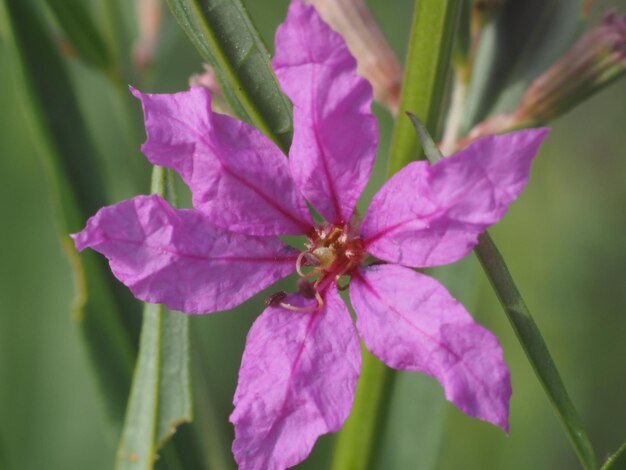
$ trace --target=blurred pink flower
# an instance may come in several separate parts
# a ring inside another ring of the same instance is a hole
[[[141,149],[152,163],[175,169],[192,190],[194,209],[174,209],[158,195],[140,196],[100,210],[80,233],[73,235],[78,250],[91,247],[108,257],[114,275],[140,299],[190,313],[209,313],[232,308],[295,270],[301,275],[299,293],[274,295],[248,333],[231,420],[235,427],[233,451],[241,469],[283,469],[305,460],[318,436],[341,428],[350,411],[361,362],[359,341],[349,313],[338,292],[340,280],[349,277],[349,295],[357,317],[356,329],[370,352],[393,368],[424,371],[441,382],[447,398],[467,414],[508,429],[509,375],[496,336],[474,322],[463,306],[436,280],[411,269],[452,263],[469,253],[483,229],[498,221],[526,185],[531,161],[547,131],[543,129],[485,138],[432,166],[422,161],[409,164],[386,183],[375,196],[360,225],[354,216],[354,207],[371,173],[377,145],[377,124],[371,112],[372,88],[355,73],[356,64],[341,38],[322,21],[312,7],[295,0],[276,35],[276,55],[272,63],[282,87],[294,105],[294,134],[288,160],[266,136],[243,122],[212,112],[209,91],[200,87],[172,95],[134,94],[142,101],[148,138]],[[306,250],[300,253],[282,242],[277,235],[307,235]],[[328,221],[317,225],[309,213],[305,199]],[[366,265],[370,255],[389,264]]]

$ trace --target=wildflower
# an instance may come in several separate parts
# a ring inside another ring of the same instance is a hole
[[[393,368],[423,371],[441,381],[447,398],[464,412],[508,429],[509,375],[496,337],[473,321],[464,308],[435,280],[410,268],[452,263],[467,254],[476,243],[478,234],[501,217],[526,184],[531,161],[547,131],[533,130],[479,140],[459,153],[434,165],[416,161],[399,172],[378,191],[360,225],[354,215],[354,207],[369,177],[377,144],[377,125],[371,113],[372,88],[355,74],[355,63],[340,36],[330,30],[311,7],[294,0],[276,36],[276,54],[273,63],[278,79],[294,106],[294,136],[288,160],[264,135],[243,122],[212,112],[209,91],[200,87],[170,95],[135,94],[143,103],[148,139],[141,149],[153,164],[174,168],[191,188],[194,209],[173,210],[160,196],[140,196],[100,210],[74,238],[78,249],[91,247],[108,257],[114,275],[129,287],[137,298],[189,313],[208,313],[232,308],[294,270],[300,275],[299,292],[273,294],[247,336],[231,418],[236,430],[233,451],[241,469],[283,469],[304,460],[319,435],[339,429],[349,413],[361,364],[359,341],[347,308],[338,293],[347,287],[357,318],[356,329],[370,351]],[[276,237],[303,233],[307,238],[305,250],[299,253]],[[317,225],[310,214],[304,198],[328,221]],[[371,255],[389,264],[367,264]]]

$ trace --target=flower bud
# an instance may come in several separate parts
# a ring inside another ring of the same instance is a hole
[[[516,122],[527,122],[542,123],[554,119],[621,76],[626,70],[626,16],[620,16],[610,12],[604,18],[602,22],[584,34],[560,60],[534,81],[524,95],[514,115]]]
[[[555,63],[532,83],[522,97],[518,106],[512,113],[494,116],[477,125],[464,139],[457,143],[457,148],[463,147],[472,141],[486,135],[510,131],[515,129],[540,125],[556,118],[626,73],[626,15],[620,16],[612,12],[605,15],[602,22],[588,31]]]
[[[343,36],[351,53],[355,56],[358,65],[357,72],[370,82],[374,91],[374,99],[387,107],[394,113],[398,111],[399,98],[402,76],[402,68],[396,56],[389,45],[364,0],[308,0],[316,9],[324,20],[335,30]]]
[[[189,86],[201,86],[209,90],[211,94],[212,104],[212,108],[217,112],[229,115],[234,115],[222,92],[215,73],[212,67],[207,64],[203,64],[204,73],[194,74],[189,78]]]
[[[137,0],[137,16],[139,36],[133,48],[133,60],[138,69],[142,70],[148,67],[152,62],[156,51],[156,47],[160,30],[162,23],[162,0]]]

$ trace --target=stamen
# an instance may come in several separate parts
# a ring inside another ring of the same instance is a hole
[[[296,263],[296,269],[297,273],[302,277],[305,277],[306,275],[302,270],[302,262],[304,258],[308,252],[301,252],[297,258]]]
[[[324,301],[318,291],[315,291],[315,298],[317,301],[317,306],[313,307],[300,307],[285,303],[280,302],[280,306],[288,310],[299,312],[314,312],[318,311],[322,309],[324,305]]]
[[[287,293],[283,291],[279,291],[270,295],[265,301],[265,307],[278,306],[283,299],[287,296]]]
[[[311,283],[304,279],[300,279],[298,282],[298,290],[300,294],[304,297],[308,299],[313,299],[315,296],[316,291]]]

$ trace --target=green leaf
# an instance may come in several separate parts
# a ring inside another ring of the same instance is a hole
[[[267,135],[286,153],[291,143],[292,131],[291,105],[281,90],[270,65],[270,56],[241,1],[237,0],[167,0],[170,8],[178,22],[200,54],[203,60],[210,64],[214,69],[230,104],[239,117],[250,122]]]
[[[38,15],[38,9],[31,0],[0,0],[0,23],[15,64],[14,70],[19,86],[18,93],[23,97],[25,114],[31,125],[35,141],[40,147],[50,174],[58,213],[58,226],[63,244],[69,256],[74,273],[77,290],[75,317],[80,326],[98,378],[109,413],[115,422],[121,424],[131,377],[134,352],[128,323],[124,324],[123,319],[132,320],[133,305],[127,301],[131,296],[112,279],[105,260],[90,251],[78,256],[68,235],[80,229],[91,215],[106,202],[96,158],[96,153],[83,122],[67,71]]]
[[[190,354],[189,317],[181,312],[170,312],[161,305],[145,303],[144,307],[143,320],[137,360],[122,434],[117,455],[116,469],[151,469],[156,461],[158,451],[174,433],[179,425],[192,420],[192,399],[190,375]],[[154,166],[151,187],[153,193],[167,198],[175,206],[176,199],[173,190],[172,177],[163,167]]]
[[[129,400],[126,418],[118,452],[116,469],[147,469],[152,467],[157,457],[157,452],[173,434],[180,424],[192,421],[192,403],[190,387],[189,358],[189,325],[187,316],[179,312],[169,312],[162,305],[145,304],[143,325],[141,334],[138,358]]]
[[[440,122],[446,78],[450,68],[450,58],[457,24],[461,8],[461,2],[453,0],[416,1],[414,21],[411,30],[408,55],[403,82],[399,116],[409,111],[421,119],[432,134],[436,135]],[[402,118],[396,120],[391,146],[389,164],[389,173],[393,174],[412,160],[420,158],[421,153],[415,132],[409,120]]]
[[[108,50],[103,38],[87,9],[84,1],[78,0],[44,0],[52,12],[67,39],[80,58],[87,63],[101,69],[106,72],[111,73],[112,69],[111,55]]]
[[[484,232],[479,238],[479,242],[474,250],[509,319],[518,338],[543,388],[555,409],[578,456],[585,469],[592,470],[597,468],[595,453],[583,425],[582,421],[569,396],[554,362],[543,338],[511,276],[502,256],[488,233]]]
[[[484,28],[476,58],[468,92],[468,99],[463,127],[464,134],[479,121],[492,114],[512,111],[529,84],[565,52],[573,42],[582,27],[583,19],[582,0],[509,0]]]
[[[618,450],[617,452],[609,457],[603,466],[601,470],[621,470],[626,469],[626,441]]]
[[[136,33],[136,17],[133,13],[134,2],[129,2],[125,0],[95,0],[102,30],[103,38],[110,53],[113,64],[114,72],[110,77],[115,85],[126,90],[127,84],[135,84],[138,78],[138,74],[132,61],[131,50]]]
[[[406,113],[419,136],[420,142],[425,155],[432,165],[443,158],[443,156],[440,150],[430,135],[424,124],[412,113],[407,111]]]

